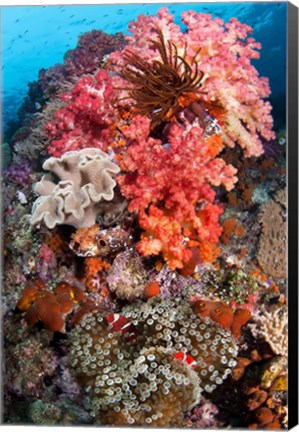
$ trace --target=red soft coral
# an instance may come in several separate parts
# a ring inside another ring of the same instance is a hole
[[[172,124],[167,138],[168,142],[164,144],[161,140],[155,139],[145,135],[149,131],[144,126],[143,133],[139,132],[139,139],[129,140],[128,149],[121,162],[121,168],[129,173],[118,178],[123,194],[131,200],[130,211],[146,209],[150,204],[164,203],[166,209],[171,212],[176,220],[180,223],[186,220],[194,220],[196,216],[196,205],[201,202],[213,202],[215,193],[211,186],[218,186],[222,184],[230,191],[237,179],[234,175],[237,171],[231,165],[227,165],[221,158],[215,158],[216,153],[222,149],[220,137],[214,137],[204,140],[201,128],[197,125],[190,124],[186,127],[182,127],[177,124]],[[131,130],[134,124],[140,130],[140,123],[147,124],[147,119],[136,116],[130,126]]]
[[[87,147],[92,147],[99,148],[105,151],[109,142],[109,128],[113,125],[115,113],[112,105],[113,89],[110,78],[107,72],[102,68],[95,77],[91,76],[85,76],[75,84],[70,93],[65,93],[61,95],[61,99],[68,104],[65,107],[57,111],[55,115],[55,121],[46,123],[46,129],[52,138],[52,142],[48,149],[48,153],[58,158],[67,151],[76,150],[80,150]]]

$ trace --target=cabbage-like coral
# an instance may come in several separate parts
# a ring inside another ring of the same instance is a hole
[[[64,224],[71,225],[77,228],[89,227],[95,224],[97,213],[102,201],[109,201],[113,199],[116,182],[113,177],[119,170],[118,166],[110,161],[107,154],[98,149],[89,148],[78,151],[67,152],[60,158],[51,158],[45,161],[43,168],[49,171],[59,178],[58,184],[55,184],[53,180],[45,176],[35,187],[35,192],[41,195],[35,202],[32,210],[31,223],[38,226],[43,221],[47,227],[51,229],[60,224]]]
[[[127,103],[126,98],[142,112],[149,100],[144,100],[149,92],[149,85],[157,83],[157,77],[163,83],[161,75],[165,74],[165,81],[169,83],[169,67],[161,69],[161,64],[173,66],[176,76],[172,87],[176,89],[175,97],[169,98],[167,104],[160,97],[167,83],[153,90],[151,85],[151,95],[155,92],[147,111],[153,119],[162,112],[166,122],[169,118],[169,112],[174,113],[179,104],[184,107],[192,104],[195,99],[213,114],[222,125],[222,139],[227,146],[234,147],[237,142],[244,150],[245,156],[258,156],[264,153],[260,135],[269,140],[275,136],[271,130],[273,122],[270,112],[272,107],[262,99],[269,97],[270,91],[267,79],[259,77],[258,72],[251,63],[251,59],[258,59],[261,45],[248,36],[252,31],[251,27],[241,23],[235,18],[231,18],[229,24],[218,18],[212,19],[212,15],[190,11],[182,13],[182,20],[188,30],[182,33],[179,26],[174,24],[173,17],[165,7],[158,12],[158,17],[148,16],[140,16],[136,22],[131,22],[129,28],[134,36],[127,37],[128,43],[122,52],[114,53],[110,56],[111,65],[124,77],[117,87],[122,89],[123,104]],[[181,85],[188,77],[193,84],[191,97],[182,98]],[[161,29],[163,33],[163,41],[161,34]]]

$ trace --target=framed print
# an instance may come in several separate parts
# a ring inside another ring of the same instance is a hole
[[[298,241],[298,9],[288,2],[236,2],[152,3],[2,6],[2,284],[2,421],[4,425],[90,426],[205,429],[288,429],[297,424],[298,382],[298,320],[297,315]]]

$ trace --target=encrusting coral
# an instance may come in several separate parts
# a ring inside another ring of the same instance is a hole
[[[272,200],[270,200],[264,204],[262,208],[262,215],[261,219],[262,225],[262,232],[259,241],[257,257],[259,264],[264,272],[275,278],[282,278],[286,277],[287,261],[287,247],[286,249],[287,236],[286,223],[284,219],[281,206]]]
[[[107,281],[110,291],[115,293],[118,298],[125,299],[130,301],[135,300],[144,296],[144,291],[147,280],[147,276],[146,271],[139,254],[135,251],[128,250],[118,254],[108,272]]]
[[[230,373],[232,368],[236,363],[234,359],[238,351],[233,337],[229,332],[207,318],[202,318],[194,314],[188,301],[180,299],[163,299],[155,297],[145,303],[135,302],[123,309],[122,315],[97,312],[86,314],[72,331],[70,340],[71,346],[70,365],[77,380],[86,390],[89,396],[89,408],[100,424],[126,425],[177,426],[182,424],[183,413],[199,402],[201,391],[212,392]]]
[[[53,180],[45,176],[42,180],[35,185],[35,192],[41,196],[35,201],[32,211],[31,222],[34,226],[44,222],[47,227],[51,229],[60,224],[64,224],[71,225],[77,228],[90,227],[95,223],[97,213],[102,201],[109,201],[113,199],[114,194],[113,190],[116,184],[113,176],[119,172],[118,166],[109,160],[108,155],[98,149],[89,148],[78,151],[67,152],[60,158],[51,158],[45,161],[43,168],[49,171],[59,178],[58,184],[55,184]]]

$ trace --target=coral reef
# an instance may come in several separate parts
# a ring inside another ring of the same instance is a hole
[[[196,59],[199,50],[197,51],[189,64],[184,57],[179,56],[176,46],[169,41],[167,46],[161,29],[157,29],[157,40],[152,41],[153,45],[158,52],[160,59],[155,61],[150,64],[141,56],[135,52],[125,51],[123,58],[125,61],[125,67],[121,74],[122,77],[134,85],[130,93],[130,98],[135,101],[135,108],[138,113],[142,115],[147,115],[152,120],[152,127],[172,117],[179,107],[184,107],[185,99],[189,102],[197,98],[192,93],[200,88],[204,73],[199,71]]]
[[[192,410],[186,413],[186,427],[192,427],[200,429],[206,429],[204,428],[213,429],[219,429],[222,425],[221,421],[216,418],[219,412],[216,406],[211,403],[210,401],[206,400],[202,397],[201,403]]]
[[[64,64],[41,70],[37,82],[29,84],[28,94],[18,113],[19,121],[10,124],[5,137],[3,182],[4,268],[2,304],[4,347],[4,422],[13,424],[217,428],[287,429],[287,367],[288,335],[286,275],[286,233],[287,215],[285,121],[275,122],[276,138],[273,130],[268,79],[261,77],[255,67],[261,45],[251,37],[252,28],[232,17],[228,22],[204,13],[184,12],[180,23],[164,6],[156,15],[141,15],[129,24],[130,35],[108,35],[98,30],[81,35],[76,48],[65,53]]]
[[[71,333],[71,347],[70,364],[79,383],[84,386],[89,396],[89,408],[100,424],[128,425],[132,424],[158,426],[180,425],[183,413],[199,402],[201,391],[212,392],[230,373],[232,367],[236,364],[234,358],[237,353],[237,347],[231,334],[207,318],[203,319],[194,315],[188,302],[180,299],[162,299],[156,297],[144,303],[133,303],[125,308],[122,315],[117,314],[109,315],[97,312],[85,315]]]
[[[139,222],[141,227],[146,230],[138,247],[139,252],[145,255],[157,254],[161,252],[171,269],[180,268],[191,258],[191,252],[185,245],[185,236],[198,241],[200,253],[204,255],[204,260],[214,260],[217,255],[214,248],[210,246],[210,254],[206,254],[207,243],[214,245],[218,241],[221,229],[217,219],[223,211],[220,206],[213,204],[215,193],[211,186],[218,186],[222,184],[230,190],[237,179],[234,175],[237,171],[230,165],[226,165],[222,159],[215,157],[222,148],[221,142],[216,138],[212,137],[205,141],[202,136],[202,129],[194,124],[188,124],[186,130],[176,124],[171,125],[166,147],[160,140],[151,138],[149,134],[149,120],[136,116],[124,133],[127,138],[132,141],[128,148],[127,153],[120,163],[121,170],[129,173],[118,177],[122,192],[130,201],[129,211],[139,210]],[[138,141],[136,140],[136,126]],[[163,203],[163,208],[158,207]]]
[[[60,158],[50,158],[43,164],[43,168],[49,171],[58,177],[60,181],[57,185],[50,179],[45,177],[35,185],[35,192],[41,196],[35,201],[32,211],[31,223],[38,226],[42,221],[51,229],[60,224],[64,224],[71,225],[77,228],[88,227],[92,226],[95,222],[97,212],[102,200],[111,200],[113,197],[113,190],[116,184],[112,177],[120,170],[117,166],[109,160],[108,155],[100,150],[91,148],[78,151],[67,152]]]
[[[22,398],[38,398],[43,395],[45,387],[44,378],[53,374],[57,365],[58,359],[51,347],[47,346],[46,342],[34,335],[21,342],[7,346],[5,343],[4,368],[4,386],[8,393]]]
[[[193,305],[193,312],[203,317],[208,317],[219,324],[224,328],[230,329],[234,337],[237,338],[240,336],[242,326],[246,324],[251,319],[251,314],[249,310],[241,308],[237,309],[234,312],[231,307],[221,302],[218,302],[200,299],[196,301]]]
[[[64,63],[55,66],[48,69],[42,69],[39,73],[38,82],[43,92],[44,98],[54,97],[61,89],[63,81],[73,82],[78,77],[95,72],[99,67],[105,56],[114,51],[123,47],[125,43],[122,33],[111,35],[99,30],[93,30],[80,36],[76,48],[67,52],[64,59]]]
[[[29,177],[31,170],[31,169],[30,165],[28,161],[22,161],[21,163],[17,164],[10,165],[4,173],[4,176],[12,180],[16,183],[21,186],[25,186],[29,183],[30,179]]]

